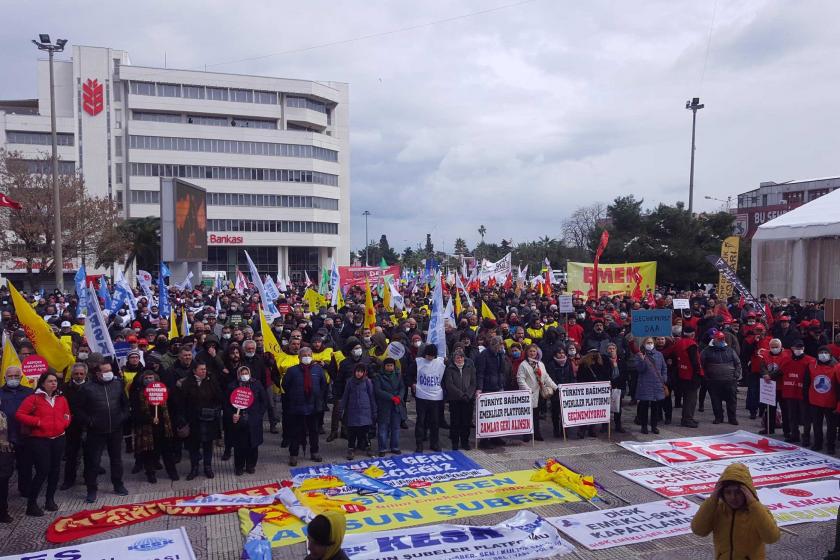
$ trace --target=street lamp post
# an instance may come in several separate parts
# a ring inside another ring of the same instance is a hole
[[[55,95],[54,84],[54,70],[53,65],[55,52],[63,52],[67,39],[59,39],[53,45],[48,34],[39,34],[39,40],[32,40],[39,50],[48,51],[49,59],[51,122],[52,166],[52,183],[54,210],[54,259],[55,279],[58,290],[64,291],[63,265],[61,207],[58,180],[57,128],[56,121]]]
[[[689,200],[688,209],[689,213],[693,213],[693,201],[694,179],[695,147],[696,119],[697,111],[704,108],[704,104],[700,104],[700,98],[696,97],[691,100],[686,102],[685,108],[692,111],[692,129],[691,152],[690,177],[689,194]]]
[[[371,213],[367,209],[362,213],[365,218],[365,266],[369,266],[369,258],[368,260],[369,252],[368,226],[368,217]]]
[[[714,200],[725,204],[726,211],[729,212],[731,208],[732,199],[732,195],[728,196],[726,200],[725,200],[707,195],[703,197],[708,200]]]

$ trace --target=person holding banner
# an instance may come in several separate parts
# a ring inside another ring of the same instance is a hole
[[[134,453],[137,461],[142,467],[145,472],[148,482],[153,484],[157,482],[156,471],[158,463],[162,460],[168,476],[173,482],[180,479],[176,469],[174,449],[175,435],[169,408],[166,402],[158,405],[151,405],[144,391],[153,383],[160,382],[160,376],[150,369],[135,377],[130,389],[131,418],[134,440]]]
[[[542,396],[550,398],[557,391],[557,386],[547,373],[545,366],[538,358],[539,354],[539,347],[535,344],[530,344],[525,350],[525,358],[520,364],[517,371],[517,383],[519,390],[530,390],[533,416],[533,436],[523,436],[524,441],[532,438],[537,441],[544,441],[541,431],[539,412],[539,403]]]
[[[263,424],[262,420],[268,405],[268,396],[264,386],[260,380],[253,378],[251,370],[248,366],[240,366],[236,372],[236,380],[227,386],[227,393],[228,397],[225,409],[228,425],[231,426],[234,458],[234,472],[236,476],[240,476],[245,472],[253,475],[258,459],[259,447],[263,442]],[[251,405],[246,408],[235,407],[230,398],[237,388],[248,389],[253,396]]]
[[[762,379],[761,383],[775,382],[777,394],[776,402],[779,402],[780,398],[782,382],[781,377],[782,373],[781,369],[781,365],[791,358],[791,352],[783,347],[782,339],[774,338],[769,341],[768,351],[761,359],[761,375]],[[760,435],[775,434],[776,422],[777,406],[773,405],[769,405],[767,411],[765,412],[767,421],[765,428],[758,432]],[[783,423],[783,429],[785,437],[789,437],[789,429],[784,421]]]
[[[642,340],[642,349],[636,357],[636,361],[638,376],[635,396],[638,402],[637,409],[637,415],[641,424],[641,434],[648,434],[648,420],[650,423],[650,431],[655,434],[660,434],[657,425],[660,414],[660,403],[665,397],[664,389],[668,380],[667,369],[663,355],[655,347],[655,340],[649,336]]]

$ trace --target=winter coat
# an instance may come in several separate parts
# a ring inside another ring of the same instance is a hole
[[[263,384],[253,378],[246,384],[238,381],[230,383],[226,388],[226,399],[224,412],[226,424],[232,431],[234,441],[238,443],[243,447],[257,447],[263,443],[263,418],[268,405],[268,395]],[[230,396],[237,387],[246,387],[250,389],[255,397],[251,406],[241,411],[239,421],[234,424],[232,419],[236,411],[230,402]]]
[[[12,388],[5,384],[0,389],[0,412],[4,413],[7,419],[7,432],[9,444],[18,445],[21,443],[20,425],[15,416],[18,409],[24,400],[35,392],[30,388],[20,384],[17,388]]]
[[[340,403],[340,408],[345,424],[349,427],[371,426],[375,424],[377,415],[376,400],[372,381],[366,376],[359,380],[355,376],[347,380]]]
[[[721,381],[734,382],[740,379],[742,374],[742,364],[740,358],[730,346],[720,347],[712,345],[704,349],[701,353],[701,363],[705,376],[708,381]]]
[[[575,375],[573,369],[571,360],[567,359],[564,365],[559,364],[552,358],[545,363],[547,373],[556,385],[574,383],[575,381]]]
[[[667,369],[664,358],[660,352],[655,349],[651,351],[644,350],[644,356],[637,355],[635,358],[638,374],[635,398],[641,401],[658,401],[664,399],[664,385],[668,380]]]
[[[58,394],[54,395],[52,404],[49,402],[46,393],[40,389],[28,396],[18,409],[15,416],[18,422],[28,430],[31,437],[46,438],[56,438],[64,434],[70,423],[70,412],[68,403],[65,397]]]
[[[128,416],[128,399],[121,379],[115,377],[112,381],[106,383],[96,378],[85,383],[80,390],[78,397],[78,408],[76,412],[79,417],[81,425],[85,427],[90,433],[108,434],[118,430],[122,430],[122,424]]]
[[[391,375],[383,371],[373,380],[375,392],[377,409],[380,419],[385,418],[390,418],[393,410],[395,406],[391,398],[396,396],[402,399],[405,391],[405,386],[402,374],[395,370]]]
[[[534,367],[528,360],[523,360],[520,364],[517,373],[517,385],[520,390],[529,390],[531,393],[531,404],[533,408],[537,408],[540,396],[540,388],[541,384],[547,385],[556,391],[557,386],[547,373],[544,365],[541,361],[537,361]]]
[[[183,399],[184,406],[183,410],[184,420],[190,425],[190,434],[188,440],[194,444],[202,442],[212,441],[221,437],[220,423],[221,411],[224,401],[224,395],[222,390],[214,380],[208,376],[199,383],[195,376],[191,375],[182,382],[180,389]]]
[[[764,505],[759,502],[748,468],[740,463],[734,463],[726,467],[720,478],[721,481],[736,481],[744,485],[755,496],[755,500],[741,509],[735,511],[721,499],[706,499],[700,507],[692,520],[691,527],[694,534],[704,537],[712,533],[714,544],[714,557],[738,560],[761,560],[765,558],[765,544],[772,544],[780,539],[780,531],[773,516]]]
[[[337,379],[334,380],[333,391],[333,397],[337,400],[341,398],[345,387],[348,380],[354,376],[354,370],[357,364],[364,364],[370,372],[372,362],[369,355],[364,353],[358,360],[350,355],[341,361],[338,370]]]
[[[444,372],[443,384],[444,390],[445,400],[455,402],[473,401],[476,389],[476,368],[472,361],[465,359],[463,367],[459,369],[453,362],[449,363]]]
[[[477,390],[484,392],[493,392],[504,391],[508,381],[511,377],[511,365],[504,353],[494,354],[490,349],[486,349],[480,354],[476,363],[476,384]]]
[[[282,389],[284,393],[284,409],[291,415],[309,415],[324,411],[324,399],[327,389],[327,384],[325,370],[319,365],[314,363],[309,366],[312,383],[310,396],[306,396],[304,389],[304,364],[298,364],[287,369],[282,380]]]

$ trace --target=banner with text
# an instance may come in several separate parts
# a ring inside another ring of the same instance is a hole
[[[533,433],[533,413],[531,399],[531,392],[527,390],[483,393],[476,398],[475,416],[476,438],[485,438],[527,434]]]
[[[599,295],[627,294],[641,301],[647,290],[655,291],[657,262],[653,261],[632,263],[610,264],[598,263],[598,287]],[[576,296],[585,297],[594,297],[594,268],[592,263],[584,263],[568,262],[567,267],[568,280],[567,291]]]
[[[757,490],[759,500],[770,510],[779,526],[810,522],[834,521],[837,517],[840,500],[840,482],[836,478],[817,481],[792,485],[779,488],[762,488]]]
[[[723,240],[722,244],[720,257],[726,262],[731,269],[737,270],[738,266],[740,236],[729,236]],[[720,273],[717,291],[718,296],[722,301],[733,296],[734,287],[724,274]]]
[[[672,497],[711,493],[724,469],[732,463],[742,463],[748,467],[755,487],[784,484],[840,475],[840,459],[805,450],[799,450],[794,452],[742,457],[734,457],[722,460],[676,466],[658,467],[616,471],[620,475],[665,497]]]
[[[396,279],[400,279],[400,266],[393,265],[386,268],[381,268],[377,266],[339,266],[340,286],[343,291],[350,286],[357,286],[364,287],[366,280],[372,287],[382,283],[387,276]]]
[[[561,404],[562,422],[564,427],[570,427],[594,424],[610,423],[611,386],[610,381],[604,382],[559,384],[559,396]]]
[[[185,560],[195,560],[195,555],[185,529],[182,527],[177,529],[163,530],[97,541],[41,551],[3,556],[1,560],[45,560],[49,559],[86,560],[118,559],[123,560],[150,560],[167,558]]]
[[[571,544],[562,539],[555,528],[545,519],[529,511],[523,511],[506,521],[495,526],[445,524],[398,530],[349,535],[343,541],[342,548],[352,560],[413,560],[421,557],[445,560],[534,560],[570,554],[574,549]]]
[[[685,499],[674,499],[647,503],[612,509],[587,512],[565,516],[548,518],[550,522],[567,535],[591,550],[598,550],[692,533],[690,525],[693,517],[699,508],[697,504]]]
[[[736,457],[745,457],[763,454],[801,450],[798,446],[745,431],[740,430],[733,433],[672,439],[657,440],[644,442],[624,441],[618,444],[626,449],[664,465],[692,463]]]

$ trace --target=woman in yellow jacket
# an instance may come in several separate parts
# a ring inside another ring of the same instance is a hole
[[[737,560],[758,560],[765,559],[765,545],[777,542],[780,537],[780,531],[771,513],[758,499],[749,470],[744,464],[733,463],[724,470],[712,494],[700,507],[692,521],[691,528],[695,535],[702,536],[713,535],[716,559]]]

